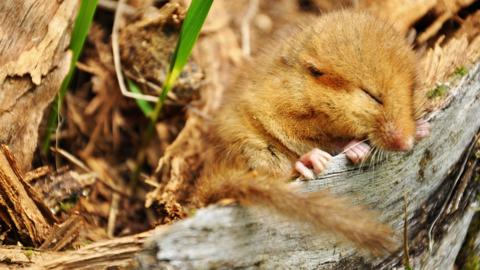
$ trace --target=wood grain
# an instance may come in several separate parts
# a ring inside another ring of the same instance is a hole
[[[0,1],[0,122],[3,126],[0,130],[0,143],[7,144],[18,158],[21,169],[25,170],[29,168],[37,142],[39,125],[46,107],[52,101],[60,87],[61,83],[67,72],[70,64],[70,54],[67,50],[73,20],[78,4],[76,0],[55,1],[45,0],[28,0],[24,1]]]

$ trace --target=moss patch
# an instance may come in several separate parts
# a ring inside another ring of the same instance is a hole
[[[454,75],[459,77],[463,77],[468,74],[468,69],[466,67],[462,66],[461,67],[457,67],[454,72]]]
[[[445,96],[445,95],[448,91],[448,87],[446,85],[442,84],[440,85],[439,85],[435,88],[431,90],[427,93],[427,97],[430,99],[434,99],[433,98]]]

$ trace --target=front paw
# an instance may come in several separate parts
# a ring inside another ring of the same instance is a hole
[[[344,152],[349,160],[356,164],[360,163],[366,160],[370,154],[371,148],[369,145],[361,141],[353,140],[347,144],[344,148]]]
[[[308,179],[313,179],[315,176],[315,174],[321,174],[325,169],[332,156],[328,153],[317,148],[315,148],[303,155],[299,159],[295,164],[295,170],[299,173],[304,177]]]

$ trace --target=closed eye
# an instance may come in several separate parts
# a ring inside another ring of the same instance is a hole
[[[324,72],[320,71],[318,68],[311,64],[310,63],[307,67],[310,74],[311,75],[315,78],[316,78],[320,77],[324,75]]]
[[[372,99],[376,102],[381,105],[383,105],[383,102],[377,97],[372,94],[371,93],[371,92],[363,88],[359,88]]]

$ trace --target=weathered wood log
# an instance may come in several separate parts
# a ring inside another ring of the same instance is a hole
[[[390,269],[403,267],[402,235],[404,228],[404,200],[408,203],[407,216],[410,245],[410,264],[416,269],[451,269],[473,214],[472,206],[476,188],[467,186],[469,178],[462,179],[454,169],[465,150],[469,146],[480,125],[480,65],[476,64],[469,73],[450,88],[451,99],[443,108],[431,114],[430,119],[433,126],[431,136],[417,145],[414,150],[406,154],[391,154],[367,168],[353,168],[342,155],[335,157],[328,171],[318,179],[303,183],[306,192],[330,188],[334,193],[351,195],[357,203],[366,204],[380,212],[382,221],[392,225],[399,237],[398,253],[388,258],[374,259],[359,253],[352,247],[337,241],[327,235],[315,235],[302,225],[290,222],[264,209],[213,206],[199,211],[195,216],[175,224],[167,231],[163,230],[150,239],[139,260],[142,269],[156,269],[160,267],[186,269],[258,268],[267,269],[364,269],[378,268]],[[461,188],[454,189],[460,183],[464,183]]]
[[[37,144],[38,130],[45,109],[52,101],[59,89],[62,81],[69,69],[70,55],[67,50],[69,42],[70,32],[78,1],[74,0],[58,1],[40,0],[27,0],[23,1],[0,1],[0,122],[2,127],[0,131],[0,143],[8,145],[18,159],[20,167],[24,170],[29,168]]]

